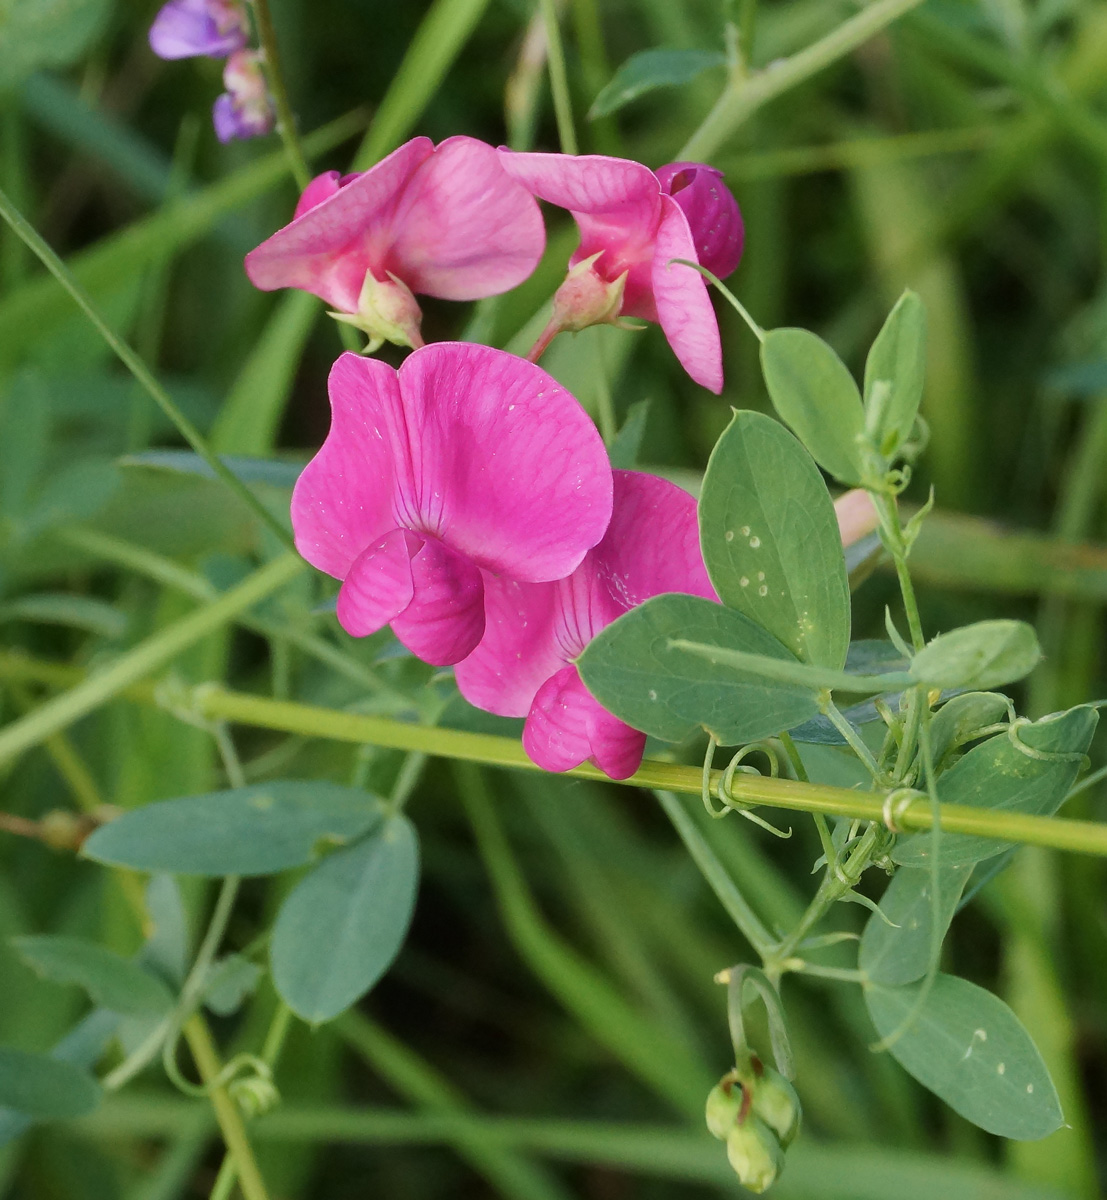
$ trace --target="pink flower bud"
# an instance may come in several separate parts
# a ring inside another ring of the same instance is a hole
[[[687,218],[696,248],[699,264],[720,278],[725,278],[735,270],[741,257],[744,241],[744,226],[737,200],[723,182],[723,172],[706,164],[681,162],[663,166],[656,173],[664,193],[672,196]]]
[[[385,342],[417,349],[424,344],[420,332],[422,313],[411,291],[398,277],[389,272],[389,279],[379,280],[367,270],[360,294],[356,313],[330,312],[335,319],[360,329],[370,338],[365,353],[373,353]]]

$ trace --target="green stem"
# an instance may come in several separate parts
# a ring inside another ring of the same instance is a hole
[[[883,781],[882,774],[875,759],[854,728],[828,696],[821,706],[823,714],[827,717],[842,736],[855,754],[867,768],[875,783],[879,786]]]
[[[305,567],[299,557],[285,556],[272,562],[214,601],[141,642],[108,666],[96,671],[74,687],[0,730],[0,763],[8,761],[89,713],[140,680],[165,666],[180,653],[289,582]]]
[[[547,55],[550,80],[561,153],[575,155],[579,152],[573,119],[568,79],[558,17],[555,0],[539,0],[544,20],[547,40]]]
[[[869,491],[880,522],[885,544],[893,559],[904,605],[913,646],[917,653],[926,643],[921,623],[916,596],[907,563],[908,549],[905,543],[897,502],[877,492]]]
[[[191,447],[226,485],[268,526],[289,549],[295,549],[291,535],[283,525],[209,448],[201,433],[181,411],[132,347],[112,330],[68,268],[18,210],[6,194],[0,189],[0,215],[68,293],[117,356],[172,422]]]
[[[812,45],[790,57],[733,81],[727,86],[711,111],[676,156],[677,160],[703,161],[711,157],[721,144],[754,113],[766,103],[796,86],[856,49],[874,35],[919,4],[922,0],[877,0]]]
[[[294,178],[301,192],[310,181],[310,172],[297,134],[294,115],[290,103],[280,62],[279,48],[267,0],[250,0],[260,43],[263,51],[268,85],[276,107],[278,131],[282,139]]]
[[[673,792],[656,790],[654,794],[672,823],[697,867],[733,921],[759,956],[764,959],[772,950],[775,944],[773,937],[741,893],[678,797]]]

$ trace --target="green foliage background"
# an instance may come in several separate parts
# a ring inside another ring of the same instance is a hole
[[[748,249],[731,284],[761,325],[815,328],[860,376],[866,348],[904,285],[922,295],[931,325],[924,411],[933,435],[909,497],[939,499],[912,558],[929,632],[996,615],[1034,620],[1047,655],[1023,695],[1032,717],[1105,693],[1102,607],[1107,594],[1107,311],[1102,244],[1107,217],[1107,6],[1094,0],[930,0],[849,55],[763,106],[714,152],[745,212]],[[423,850],[423,881],[412,934],[395,967],[358,1010],[316,1030],[295,1025],[277,1074],[283,1105],[251,1127],[274,1197],[670,1198],[739,1190],[700,1116],[707,1089],[729,1065],[723,996],[711,975],[748,953],[648,793],[429,761],[404,775]],[[295,196],[277,139],[220,148],[207,121],[220,64],[157,62],[144,37],[157,5],[126,0],[0,0],[0,181],[221,453],[275,458],[257,488],[275,507],[326,429],[325,373],[342,342],[312,298],[255,293],[241,271],[241,255],[288,218]],[[135,455],[177,445],[171,429],[7,229],[0,233],[0,685],[6,721],[46,696],[13,674],[11,648],[84,667],[105,662],[243,577],[265,536],[250,513],[215,483]],[[1025,849],[956,921],[946,952],[953,969],[1005,997],[1034,1035],[1060,1090],[1068,1126],[1041,1143],[999,1143],[958,1119],[868,1045],[876,1039],[855,988],[789,977],[785,990],[807,1123],[776,1192],[784,1200],[1098,1197],[1107,1177],[1107,863]],[[556,149],[558,140],[544,74],[520,56],[534,8],[527,0],[280,0],[273,7],[293,105],[320,168],[371,162],[414,132]],[[0,1198],[134,1200],[208,1195],[219,1161],[209,1110],[148,1074],[83,1121],[41,1128],[0,1152]],[[70,807],[131,806],[226,786],[209,736],[168,712],[117,698],[69,731],[3,766],[0,809],[29,819]],[[716,0],[565,0],[563,26],[581,149],[670,162],[723,87],[720,67],[589,123],[583,116],[618,64],[644,48],[722,49],[723,12]],[[693,485],[733,406],[766,410],[754,338],[721,304],[728,388],[720,400],[689,383],[656,329],[561,337],[547,363],[594,412],[606,376],[621,420],[637,401],[650,400],[639,462]],[[141,938],[125,896],[136,880],[0,832],[0,1044],[51,1047],[82,1011],[77,993],[36,979],[5,939],[49,931],[88,936],[129,954]],[[430,675],[388,658],[385,637],[354,645],[316,606],[323,593],[306,580],[175,659],[176,676],[365,711],[394,711],[359,675],[379,660],[389,688],[413,694]],[[734,819],[702,828],[770,927],[795,921],[818,843],[803,819],[784,843]],[[562,214],[550,214],[550,250],[537,275],[508,297],[474,307],[426,303],[427,340],[470,336],[515,350],[559,280],[575,235]],[[393,788],[404,756],[245,730],[238,741],[251,781],[280,775]],[[818,40],[854,12],[835,0],[764,0],[757,12],[752,61],[759,67]],[[293,880],[249,883],[227,941],[250,949]],[[225,1047],[258,1049],[275,1002],[267,983],[239,1015],[215,1021]],[[855,596],[854,636],[879,636],[895,582],[879,573]],[[160,555],[161,574],[111,555],[104,534]],[[1102,784],[1072,801],[1066,815],[1106,817]],[[211,896],[199,882],[187,894],[196,928]],[[864,911],[839,905],[838,928],[859,930]],[[344,663],[337,671],[305,647],[313,638]]]

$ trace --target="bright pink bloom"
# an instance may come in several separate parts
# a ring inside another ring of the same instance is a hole
[[[536,357],[558,331],[629,316],[659,323],[680,362],[694,380],[718,394],[723,383],[721,346],[717,322],[704,278],[694,269],[670,263],[674,257],[698,262],[717,273],[729,274],[737,264],[742,244],[742,226],[737,204],[721,181],[721,173],[701,164],[675,163],[656,174],[641,164],[619,158],[518,152],[499,150],[506,170],[540,199],[570,210],[581,231],[581,243],[571,259],[566,293],[555,299],[555,315],[531,357]]]
[[[502,582],[542,583],[569,575],[604,534],[611,516],[612,474],[601,439],[579,403],[543,370],[505,352],[472,343],[436,343],[412,353],[398,371],[380,362],[346,352],[333,365],[329,382],[333,424],[323,446],[298,479],[292,498],[292,518],[298,550],[316,567],[344,581],[337,602],[338,620],[352,636],[366,636],[391,622],[394,633],[415,654],[436,666],[458,662],[474,649],[485,631],[485,586]]]
[[[414,292],[451,300],[473,300],[502,293],[518,285],[532,273],[544,250],[545,232],[538,206],[525,188],[506,174],[494,149],[472,138],[457,135],[436,147],[426,136],[412,139],[363,174],[341,177],[336,171],[317,177],[304,192],[292,222],[246,256],[246,271],[254,285],[264,290],[295,286],[319,296],[379,345],[384,340],[418,347],[420,314]]]
[[[657,594],[682,591],[717,601],[700,553],[695,499],[674,484],[648,474],[615,470],[612,521],[604,537],[570,577],[550,583],[530,584],[511,579],[485,577],[486,631],[478,648],[455,669],[460,692],[471,704],[502,716],[527,716],[523,744],[531,758],[546,770],[563,771],[590,759],[612,778],[626,778],[638,768],[646,738],[605,710],[584,687],[574,662],[591,639],[618,616]]]

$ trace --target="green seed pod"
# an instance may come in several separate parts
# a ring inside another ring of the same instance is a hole
[[[744,1187],[757,1194],[763,1193],[773,1184],[783,1167],[783,1152],[776,1136],[770,1128],[752,1114],[742,1125],[734,1125],[727,1138],[727,1152],[730,1163]]]
[[[725,1140],[738,1121],[742,1112],[744,1093],[743,1085],[738,1081],[736,1071],[731,1071],[712,1089],[707,1099],[705,1113],[707,1127],[713,1136],[721,1140]]]
[[[788,1148],[800,1129],[802,1110],[798,1096],[792,1084],[772,1067],[764,1066],[761,1074],[752,1088],[752,1112],[775,1132],[783,1148]]]

